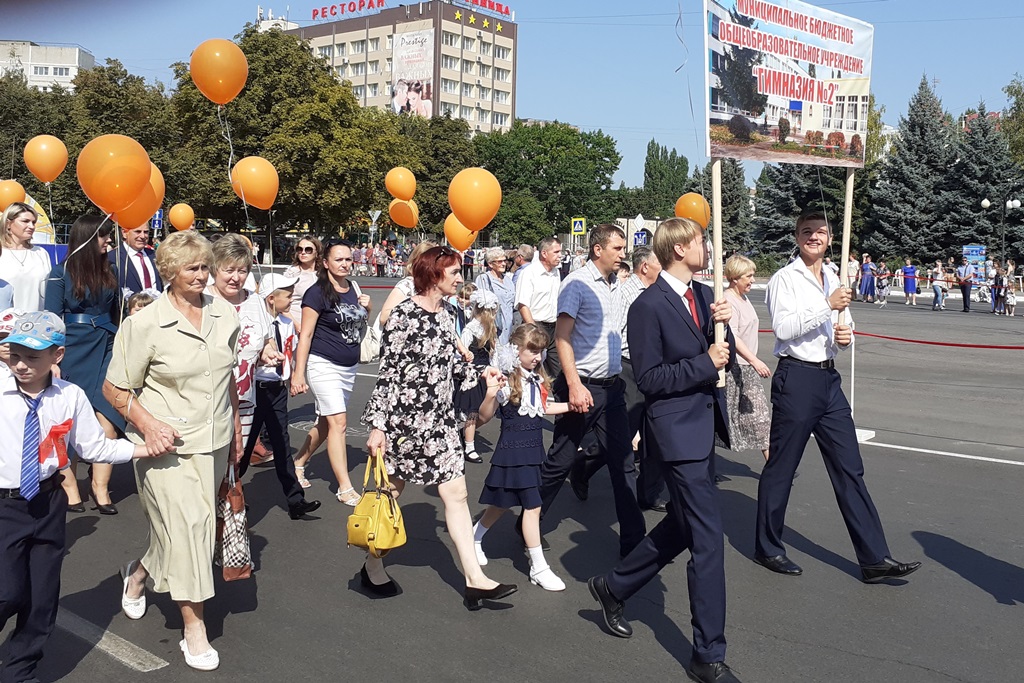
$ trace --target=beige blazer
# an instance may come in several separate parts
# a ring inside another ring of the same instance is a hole
[[[236,359],[236,346],[240,328],[239,320],[233,306],[221,299],[203,294],[202,330],[198,332],[171,303],[167,294],[135,315],[125,318],[115,338],[112,357],[106,379],[117,387],[135,391],[138,400],[154,417],[165,422],[181,434],[181,439],[176,442],[178,454],[210,453],[229,444],[235,432],[229,393]],[[127,436],[134,443],[144,443],[143,435],[129,424]]]

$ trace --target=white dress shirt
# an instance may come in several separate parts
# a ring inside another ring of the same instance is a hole
[[[517,280],[514,305],[517,307],[522,304],[528,307],[535,322],[554,323],[557,317],[557,303],[561,280],[559,268],[546,269],[544,265],[538,262],[523,267],[516,273],[521,275]]]
[[[157,282],[155,269],[149,255],[144,252],[139,251],[124,243],[125,251],[128,261],[138,276],[138,280],[141,286],[145,287],[146,277],[146,273],[148,273],[152,287],[155,288]],[[139,259],[139,254],[142,254],[143,258]]]
[[[133,458],[135,446],[126,440],[108,439],[99,424],[91,404],[82,389],[75,385],[55,378],[39,395],[41,399],[38,410],[41,440],[45,441],[53,428],[69,420],[73,423],[64,440],[66,445],[74,450],[84,460],[97,463],[125,463]],[[0,451],[0,488],[10,489],[21,488],[22,447],[28,404],[17,385],[16,379],[9,373],[0,373],[0,438],[5,445]],[[53,448],[46,459],[40,464],[40,482],[50,478],[59,470],[57,449]]]
[[[835,343],[833,330],[838,318],[838,312],[831,309],[828,297],[839,285],[838,277],[827,268],[822,268],[824,283],[818,281],[800,257],[778,271],[770,280],[767,287],[766,300],[776,340],[773,354],[778,357],[786,356],[809,362],[820,362],[834,358],[838,350],[844,348]],[[847,309],[847,324],[853,325]]]

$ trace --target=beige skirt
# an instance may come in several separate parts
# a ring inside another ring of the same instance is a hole
[[[209,454],[176,455],[169,454],[155,458],[133,460],[143,513],[149,522],[149,546],[141,561],[153,580],[155,592],[168,593],[176,601],[202,602],[214,596],[213,563],[216,528],[216,491],[227,470],[229,445]]]

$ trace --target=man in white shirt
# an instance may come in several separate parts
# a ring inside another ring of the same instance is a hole
[[[562,371],[555,346],[555,324],[557,317],[558,297],[561,281],[559,266],[561,261],[562,247],[558,238],[551,236],[541,240],[537,249],[539,255],[537,262],[521,267],[517,274],[521,274],[516,283],[515,306],[524,323],[534,323],[543,328],[549,334],[549,343],[544,363],[545,368],[552,380]]]
[[[899,563],[891,558],[880,519],[863,480],[863,466],[850,407],[841,387],[841,377],[835,369],[835,354],[853,344],[852,326],[838,323],[838,315],[849,306],[851,290],[840,287],[837,277],[823,266],[822,260],[833,235],[823,212],[811,211],[801,215],[796,224],[796,240],[800,256],[770,279],[766,299],[776,339],[774,354],[780,359],[772,383],[772,416],[769,452],[759,483],[754,561],[771,570],[786,575],[801,575],[802,569],[787,558],[782,541],[786,510],[795,472],[810,437],[813,432],[834,488],[839,507],[854,546],[864,583],[873,583],[905,576],[918,569],[921,562]]]
[[[120,291],[124,302],[134,294],[146,289],[163,290],[163,284],[156,266],[154,250],[148,246],[150,230],[149,224],[130,230],[121,228],[122,239],[118,248],[108,253],[108,259],[116,270]]]

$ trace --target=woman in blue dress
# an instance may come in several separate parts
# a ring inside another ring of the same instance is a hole
[[[62,317],[67,329],[66,351],[60,366],[62,378],[79,386],[87,395],[108,438],[115,438],[125,430],[124,420],[102,395],[102,386],[111,357],[120,311],[117,280],[106,257],[106,250],[111,241],[113,224],[100,216],[87,215],[79,218],[72,226],[69,234],[68,255],[62,263],[54,267],[46,282],[44,308]],[[92,496],[98,511],[105,515],[118,514],[108,490],[113,465],[95,464],[90,467]],[[76,476],[76,458],[70,463],[70,473],[62,481],[69,500],[68,510],[76,512],[85,511]]]
[[[902,268],[903,284],[903,289],[905,296],[905,305],[911,305],[916,306],[916,301],[919,285],[917,277],[918,273],[917,268],[913,265],[910,257],[905,258],[905,264]]]
[[[861,265],[862,274],[860,288],[860,293],[863,300],[869,303],[874,301],[875,293],[875,280],[876,266],[872,261],[870,256],[866,252],[862,256],[862,267]]]

